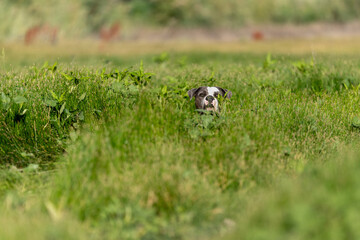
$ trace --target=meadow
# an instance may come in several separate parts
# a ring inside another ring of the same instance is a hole
[[[0,58],[0,225],[0,239],[356,239],[360,238],[359,209],[360,160],[358,150],[360,125],[359,92],[360,60],[357,56],[357,40],[344,40],[346,44],[339,45],[339,39],[328,43],[319,39],[318,44],[306,45],[309,41],[271,42],[224,44],[211,48],[172,44],[160,46],[110,46],[107,52],[96,52],[90,44],[77,48],[48,48],[33,54],[38,49],[10,45],[5,47]],[[187,90],[200,86],[220,86],[233,91],[232,99],[221,99],[222,112],[215,115],[196,113],[194,103],[187,97]]]

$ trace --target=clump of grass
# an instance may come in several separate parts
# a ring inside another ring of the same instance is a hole
[[[184,124],[185,129],[186,129],[191,137],[192,138],[196,139],[200,137],[203,138],[209,137],[215,134],[216,130],[216,129],[220,129],[222,125],[226,124],[226,118],[222,116],[218,116],[214,113],[209,112],[205,111],[197,111],[203,113],[202,115],[196,115],[192,118],[185,121]]]
[[[90,122],[100,115],[107,115],[107,111],[121,112],[121,108],[133,106],[139,96],[139,91],[151,80],[151,74],[145,73],[141,65],[139,70],[126,69],[122,71],[115,69],[107,73],[106,69],[96,72],[90,72],[79,69],[69,70],[58,69],[57,63],[51,66],[46,63],[40,68],[34,67],[20,78],[7,73],[2,80],[0,108],[1,119],[0,123],[1,163],[14,165],[23,167],[32,162],[41,164],[51,161],[53,157],[64,151],[67,139],[71,131],[77,131],[84,122]]]
[[[357,87],[359,84],[359,82],[355,76],[350,72],[342,73],[338,71],[334,72],[330,71],[320,64],[315,64],[312,60],[309,64],[303,61],[299,61],[292,64],[296,69],[294,73],[295,75],[296,85],[293,89],[300,89],[298,90],[308,89],[316,93],[326,92],[333,91],[340,91],[346,89]]]

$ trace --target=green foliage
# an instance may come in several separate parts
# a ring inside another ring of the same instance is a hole
[[[104,232],[104,237],[110,239],[169,238],[179,238],[187,228],[192,231],[206,223],[206,219],[221,221],[221,215],[207,209],[215,209],[220,203],[220,192],[218,188],[210,185],[193,163],[186,161],[178,161],[182,156],[180,144],[172,141],[168,142],[166,134],[161,140],[153,134],[159,129],[159,122],[164,115],[160,113],[157,118],[152,110],[146,110],[147,106],[136,111],[134,115],[147,114],[153,119],[150,123],[145,115],[143,120],[135,119],[131,122],[123,121],[107,130],[103,130],[89,136],[81,137],[70,150],[65,175],[61,174],[54,180],[58,183],[51,200],[57,205],[64,203],[67,207],[72,208],[80,219],[96,223]],[[99,190],[101,188],[101,194],[92,195]],[[79,154],[78,149],[83,149],[83,153]],[[157,155],[157,151],[161,151],[161,155]],[[138,128],[141,135],[136,133]],[[156,148],[156,153],[152,150]]]
[[[163,63],[154,62],[154,56],[146,56],[138,67],[125,68],[124,63],[114,57],[110,63],[101,63],[91,67],[92,62],[86,59],[80,64],[68,63],[63,59],[58,59],[59,63],[38,65],[1,74],[0,83],[0,208],[0,239],[141,239],[238,239],[240,234],[244,239],[286,239],[294,236],[298,239],[341,237],[357,239],[357,216],[358,160],[357,156],[341,159],[333,156],[346,144],[355,149],[359,136],[360,96],[357,81],[360,75],[358,60],[349,61],[322,56],[314,60],[307,56],[300,57],[242,54],[187,53],[185,65],[177,61],[185,57],[181,54],[169,54]],[[187,90],[198,86],[220,86],[232,91],[232,98],[219,98],[220,113],[199,112],[187,95]]]
[[[359,80],[354,77],[351,72],[344,73],[336,72],[330,72],[321,65],[315,64],[312,60],[310,63],[306,63],[303,61],[299,61],[299,62],[292,63],[296,70],[294,73],[295,74],[296,84],[294,89],[308,89],[314,92],[320,93],[326,91],[339,91],[343,89],[356,88],[359,84]]]
[[[353,118],[351,123],[352,127],[356,128],[360,128],[360,120],[358,116],[357,116],[353,117]]]
[[[359,225],[359,211],[358,207],[360,178],[358,173],[360,164],[360,160],[358,156],[358,151],[354,153],[342,153],[338,156],[325,164],[314,166],[308,166],[302,175],[296,180],[283,179],[278,183],[276,188],[271,189],[252,197],[246,210],[239,215],[239,221],[235,232],[223,239],[250,239],[254,240],[269,239],[342,239],[347,239],[351,238],[356,239],[360,236]]]
[[[271,58],[271,54],[269,52],[266,57],[266,58],[263,63],[263,67],[265,70],[268,69],[273,69],[274,65],[277,62]]]
[[[205,139],[207,137],[212,136],[217,132],[214,130],[218,130],[220,129],[222,125],[226,123],[226,119],[222,116],[218,116],[209,112],[202,110],[196,110],[202,115],[195,115],[193,119],[188,119],[184,122],[184,126],[185,128],[188,132],[191,138],[197,139],[197,138],[201,137]]]
[[[162,53],[158,56],[156,56],[153,58],[154,62],[159,63],[159,64],[164,63],[169,60],[169,56],[167,52],[164,52]]]
[[[0,154],[1,164],[11,164],[19,166],[26,166],[31,160],[26,156],[21,155],[22,151],[33,155],[38,163],[45,163],[64,149],[66,140],[70,131],[79,129],[82,124],[89,121],[107,111],[108,106],[112,106],[112,110],[119,111],[124,107],[134,105],[139,96],[139,91],[149,83],[152,74],[145,73],[141,63],[139,70],[127,70],[121,71],[114,69],[108,74],[104,68],[101,72],[84,72],[80,70],[66,71],[57,71],[58,67],[56,63],[50,67],[47,62],[39,69],[35,67],[22,79],[9,85],[6,81],[13,77],[6,74],[1,95],[0,115],[2,120],[0,124],[3,128],[0,132],[0,140],[2,147]],[[17,85],[21,83],[28,87],[17,89]],[[42,80],[43,88],[36,84]]]

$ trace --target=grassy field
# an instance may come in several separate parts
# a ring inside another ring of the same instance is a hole
[[[357,56],[357,40],[320,40],[315,43],[308,41],[247,42],[239,43],[194,45],[169,43],[162,45],[113,45],[101,50],[88,43],[76,48],[65,46],[32,49],[14,45],[5,45],[0,61],[0,239],[356,239],[360,237],[359,178],[360,162],[358,153],[360,118],[359,99],[360,60]],[[222,111],[219,115],[199,115],[187,95],[187,90],[203,85],[225,87],[233,92],[232,98],[221,101]]]

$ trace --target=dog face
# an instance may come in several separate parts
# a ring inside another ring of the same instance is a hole
[[[231,91],[218,87],[198,87],[200,88],[195,88],[188,91],[188,94],[190,98],[190,101],[194,96],[195,98],[195,104],[197,109],[201,109],[211,111],[219,111],[218,100],[218,96],[220,95],[223,97],[227,96],[226,97],[230,99],[232,95]]]

